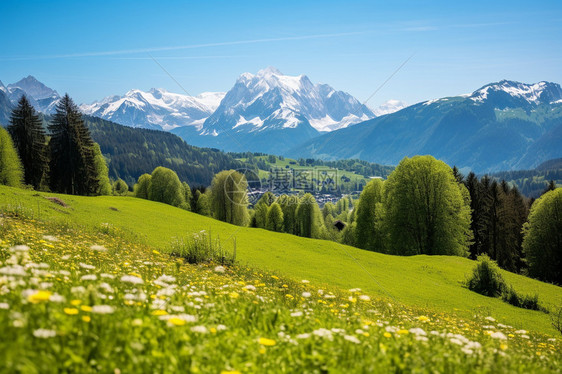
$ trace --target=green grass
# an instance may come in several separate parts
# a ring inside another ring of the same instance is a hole
[[[344,291],[316,286],[313,282],[295,281],[269,273],[239,266],[193,265],[125,238],[119,229],[106,229],[103,233],[8,216],[0,218],[0,331],[0,373],[219,373],[223,374],[304,372],[312,373],[423,372],[487,373],[492,372],[546,373],[561,372],[561,340],[503,325],[492,319],[459,320],[447,313],[437,314],[418,308],[408,308],[380,299],[374,299],[357,290]]]
[[[435,312],[451,313],[462,318],[492,316],[502,323],[522,329],[555,335],[548,315],[539,311],[526,310],[509,305],[499,299],[484,297],[468,290],[462,286],[476,262],[464,258],[448,256],[424,256],[400,257],[369,252],[327,241],[309,239],[257,229],[237,227],[162,204],[129,197],[82,197],[40,193],[5,187],[0,187],[0,209],[15,210],[44,221],[68,222],[91,228],[99,228],[102,223],[107,223],[137,237],[145,243],[163,250],[169,247],[173,240],[207,229],[213,237],[219,237],[226,246],[235,236],[238,260],[257,268],[274,271],[295,279],[307,279],[320,286],[325,285],[346,289],[360,288],[369,295],[385,297],[403,305],[425,308]],[[503,271],[502,276],[519,294],[538,294],[541,305],[550,310],[562,305],[562,288]],[[69,208],[64,208],[44,198],[46,196],[57,196],[67,204]]]

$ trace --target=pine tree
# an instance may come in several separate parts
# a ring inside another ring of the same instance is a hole
[[[5,185],[13,187],[20,187],[23,179],[23,170],[16,150],[9,134],[4,128],[0,126],[0,185]]]
[[[95,160],[94,143],[78,109],[67,93],[59,102],[56,107],[56,111],[51,122],[48,127],[51,134],[50,147],[51,158],[50,163],[50,184],[53,191],[69,194],[88,195],[96,194],[99,182],[95,166]]]
[[[22,164],[24,172],[24,184],[32,186],[35,190],[43,189],[48,175],[48,158],[45,132],[40,118],[33,107],[24,94],[19,101],[17,106],[12,112],[10,122],[8,129]]]

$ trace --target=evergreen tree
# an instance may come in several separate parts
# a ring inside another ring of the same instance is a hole
[[[545,281],[552,282],[562,286],[562,188],[558,188],[553,191],[548,192],[535,201],[531,208],[528,220],[524,227],[524,234],[523,249],[525,253],[529,269],[529,275]]]
[[[32,186],[35,190],[44,189],[48,171],[48,158],[45,132],[42,125],[42,121],[24,94],[19,101],[17,106],[12,112],[10,122],[8,129],[16,148],[24,170],[24,184]]]
[[[96,172],[98,177],[98,187],[96,191],[97,195],[112,195],[112,186],[109,179],[108,172],[108,168],[104,157],[98,144],[94,142],[94,151],[95,157],[94,159]]]
[[[215,176],[211,184],[211,201],[212,213],[215,218],[220,220],[226,222],[241,226],[246,226],[249,222],[247,190],[248,183],[245,176],[233,170],[227,170],[219,173]]]
[[[134,193],[136,197],[144,199],[148,199],[148,198],[152,176],[149,174],[145,173],[139,177],[137,182],[134,187]]]
[[[450,167],[441,161],[437,160],[431,156],[416,156],[412,158],[404,158],[385,182],[384,195],[385,228],[388,232],[388,247],[391,253],[405,255],[423,254],[434,255],[467,255],[471,238],[470,225],[471,220],[470,213],[469,197],[465,187],[457,182]]]
[[[369,182],[362,191],[356,210],[357,210],[355,219],[356,225],[356,243],[359,248],[380,252],[384,252],[384,234],[382,230],[382,212],[383,208],[382,204],[383,194],[383,182],[379,179],[374,179]]]
[[[23,179],[23,170],[16,150],[9,134],[4,128],[0,126],[0,184],[15,187],[20,187]]]
[[[554,180],[550,180],[547,187],[546,188],[542,193],[541,195],[542,195],[550,191],[552,191],[556,189],[556,182]]]
[[[184,189],[177,175],[173,170],[163,167],[156,167],[152,173],[150,181],[150,185],[148,193],[148,198],[153,201],[156,201],[178,207],[185,203],[185,194]]]
[[[95,160],[94,143],[87,128],[84,124],[81,113],[67,93],[59,102],[56,107],[56,111],[48,127],[51,134],[51,139],[49,144],[51,157],[50,164],[50,184],[53,191],[69,194],[90,195],[97,193],[99,183],[95,166]]]
[[[267,211],[266,225],[266,229],[271,231],[282,232],[284,228],[284,224],[283,213],[281,207],[278,203],[274,202],[270,206]]]
[[[321,211],[314,197],[310,193],[306,193],[300,201],[296,210],[295,216],[297,231],[297,235],[310,238],[318,238],[322,233],[322,228],[323,228]]]

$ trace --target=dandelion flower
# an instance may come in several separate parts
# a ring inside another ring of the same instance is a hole
[[[186,321],[178,317],[173,317],[168,319],[168,325],[173,326],[182,326],[186,324]]]
[[[263,338],[263,337],[258,339],[258,343],[265,346],[272,346],[276,345],[276,343],[273,339]]]
[[[50,291],[41,290],[28,296],[28,301],[35,304],[42,302],[49,301],[50,298],[52,294]]]
[[[75,315],[79,313],[78,309],[74,308],[64,308],[63,310],[65,314],[70,315]]]

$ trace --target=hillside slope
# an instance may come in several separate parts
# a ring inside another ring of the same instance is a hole
[[[478,173],[505,170],[532,168],[547,160],[562,156],[562,89],[558,84],[546,82],[531,84],[507,81],[488,84],[469,95],[444,98],[419,103],[394,113],[369,120],[351,127],[331,132],[296,146],[284,155],[291,157],[307,157],[329,159],[359,158],[367,161],[395,165],[404,157],[420,154],[429,154],[459,168],[467,167]]]
[[[309,239],[252,228],[243,228],[227,224],[163,204],[127,197],[82,197],[39,193],[0,186],[0,209],[35,217],[41,220],[60,221],[92,227],[99,227],[103,224],[113,225],[137,236],[147,243],[165,250],[174,239],[188,236],[206,229],[214,237],[218,236],[227,247],[236,238],[238,260],[258,268],[277,271],[284,275],[298,279],[308,279],[316,284],[334,286],[346,289],[359,287],[368,294],[386,297],[405,305],[425,307],[438,312],[453,313],[466,318],[471,318],[475,315],[490,315],[502,323],[523,329],[554,334],[548,315],[542,312],[526,310],[511,306],[498,299],[485,297],[472,292],[461,286],[474,265],[473,261],[464,258],[449,256],[423,256],[403,257],[386,255],[365,251],[328,241]],[[503,271],[504,278],[519,292],[527,294],[538,293],[541,305],[552,310],[562,304],[562,288]],[[68,205],[66,209],[43,197],[56,195]]]

